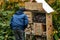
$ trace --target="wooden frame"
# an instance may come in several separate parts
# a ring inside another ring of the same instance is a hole
[[[52,14],[51,13],[47,13],[43,10],[42,4],[40,3],[30,2],[32,3],[28,2],[25,2],[25,7],[26,9],[35,10],[39,10],[41,12],[46,13],[46,31],[47,40],[53,40],[53,35],[52,34],[53,30],[52,19]],[[35,29],[36,29],[36,28],[35,27]],[[38,34],[37,33],[37,35],[38,35]]]

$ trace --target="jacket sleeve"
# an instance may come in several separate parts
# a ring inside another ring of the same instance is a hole
[[[29,26],[28,25],[28,18],[25,14],[25,27]]]

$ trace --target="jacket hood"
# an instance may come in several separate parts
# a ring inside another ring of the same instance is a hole
[[[20,11],[18,11],[14,14],[19,15],[23,14],[23,12],[19,10]]]
[[[19,15],[23,14],[23,13],[25,10],[25,8],[19,8],[19,9],[15,14]]]
[[[19,10],[24,12],[25,10],[25,8],[19,8]]]

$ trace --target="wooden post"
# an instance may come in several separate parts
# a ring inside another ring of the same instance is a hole
[[[46,12],[46,30],[47,40],[53,40],[53,32],[52,34],[53,30],[52,19],[52,14],[51,13],[47,14]]]

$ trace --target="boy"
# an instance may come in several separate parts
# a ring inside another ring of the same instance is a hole
[[[11,20],[10,25],[12,29],[14,32],[16,40],[24,40],[24,34],[23,36],[24,32],[24,31],[28,24],[28,17],[23,13],[25,10],[25,8],[20,8],[13,16]]]

